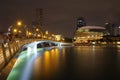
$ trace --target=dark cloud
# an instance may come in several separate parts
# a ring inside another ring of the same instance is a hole
[[[95,25],[104,26],[105,21],[108,21],[113,22],[119,24],[120,18],[120,8],[119,10],[120,4],[119,6],[120,1],[118,0],[1,0],[0,7],[0,31],[7,30],[6,28],[10,25],[14,23],[15,21],[20,19],[24,21],[24,23],[29,24],[33,21],[35,20],[35,9],[38,8],[43,8],[44,12],[43,11],[44,15],[44,26],[41,28],[44,30],[46,29],[54,33],[60,33],[66,36],[71,37],[72,37],[73,34],[75,30],[76,25],[76,21],[77,17],[82,16],[85,18],[87,25]]]

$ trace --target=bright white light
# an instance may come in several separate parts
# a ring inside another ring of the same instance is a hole
[[[33,51],[31,51],[31,47],[28,47],[27,54],[32,55],[34,56],[29,57],[27,63],[25,67],[22,75],[20,80],[29,80],[31,72],[32,72],[32,67],[34,66],[32,66],[34,62],[37,57],[37,53],[38,55],[37,50],[36,44],[37,45],[35,42],[33,48],[34,49],[33,53],[34,51],[34,54],[30,53]]]
[[[31,48],[29,47],[27,47],[27,54],[28,58],[31,52]]]
[[[76,37],[73,38],[76,40]]]
[[[119,29],[120,27],[120,26],[118,27]]]
[[[95,44],[95,42],[92,42],[92,44]]]
[[[38,53],[37,52],[37,45],[38,44],[34,43],[34,48],[33,46],[34,54]]]
[[[33,56],[28,60],[30,61],[27,61],[27,63],[25,67],[22,75],[20,80],[29,80],[31,72],[32,72],[32,66],[35,59],[36,58],[35,55]]]
[[[90,38],[90,36],[87,37]]]
[[[120,44],[120,42],[117,42],[117,44]]]

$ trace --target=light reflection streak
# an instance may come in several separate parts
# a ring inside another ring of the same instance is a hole
[[[44,56],[44,61],[45,63],[44,67],[45,69],[45,73],[49,73],[48,72],[50,68],[50,52],[49,51],[45,51]]]
[[[27,47],[27,56],[29,57],[31,52],[31,48],[29,47]]]
[[[60,53],[59,49],[55,48],[56,49],[53,49],[49,51],[45,51],[44,56],[44,75],[47,75],[51,74],[51,71],[54,72],[52,71],[56,72],[60,69],[57,68],[59,68],[59,64],[60,60],[59,62],[60,57]],[[48,77],[49,76],[47,76],[47,77]]]
[[[27,50],[26,51],[22,51],[20,54],[20,55],[17,60],[15,64],[8,77],[7,80],[29,80],[31,72],[33,66],[32,66],[34,61],[36,58],[38,54],[39,51],[39,54],[43,53],[43,49],[42,48],[40,49],[36,49],[36,46],[30,45],[32,46],[28,46],[27,44]],[[35,49],[33,51],[30,49]]]
[[[35,55],[37,52],[37,44],[36,42],[33,48],[34,52]]]
[[[30,53],[31,53],[31,50],[30,47],[27,48],[27,63],[24,69],[23,72],[22,76],[22,75],[20,80],[29,80],[29,76],[31,72],[32,66],[31,66],[33,62],[35,57],[35,55],[30,58]],[[29,59],[30,58],[30,59]]]
[[[33,73],[34,79],[35,80],[37,80],[38,79],[40,74],[43,74],[41,73],[43,69],[42,68],[42,64],[41,66],[42,62],[42,57],[40,56],[35,60]]]
[[[92,49],[92,61],[95,66],[95,46],[93,46]]]
[[[65,48],[63,48],[62,51],[62,58],[65,63],[65,56],[66,58],[65,53]]]

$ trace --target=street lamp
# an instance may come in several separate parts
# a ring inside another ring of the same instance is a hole
[[[16,33],[17,31],[17,29],[14,29],[13,32]]]
[[[40,37],[42,35],[38,34],[37,37]]]
[[[25,34],[25,37],[29,36],[29,34],[27,26],[22,23],[22,21],[18,21],[16,27],[21,31],[19,33]],[[31,34],[30,33],[30,35],[31,35]]]
[[[36,30],[37,31],[39,31],[38,27]]]
[[[18,26],[21,26],[22,24],[21,20],[20,22],[19,20],[17,23]]]
[[[22,33],[20,29],[18,32],[21,33]]]
[[[31,31],[30,33],[29,31],[29,35],[32,35]]]
[[[48,31],[46,31],[45,34],[48,35]]]

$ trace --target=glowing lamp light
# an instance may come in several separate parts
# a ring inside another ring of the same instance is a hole
[[[120,44],[119,40],[117,43],[118,44]]]
[[[36,30],[37,31],[39,31],[38,27]]]
[[[45,34],[48,35],[48,31],[46,31]]]
[[[38,34],[37,37],[40,37],[40,34]]]
[[[43,37],[46,38],[45,34]]]
[[[18,26],[21,26],[22,24],[21,20],[20,22],[19,20],[17,23]]]
[[[17,29],[14,29],[13,32],[16,33],[17,31]]]
[[[30,33],[29,31],[29,35],[32,35],[31,31]]]
[[[22,33],[20,30],[17,32]]]

